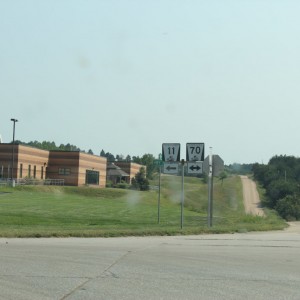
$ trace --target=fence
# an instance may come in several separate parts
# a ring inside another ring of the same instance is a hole
[[[15,185],[47,185],[64,186],[64,179],[52,179],[40,180],[27,178],[25,179],[15,179]],[[12,184],[12,180],[10,179],[1,179],[0,182],[0,186],[11,186]]]

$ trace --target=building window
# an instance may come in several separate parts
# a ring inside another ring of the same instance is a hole
[[[33,177],[36,178],[36,166],[34,164]]]
[[[58,172],[60,176],[61,175],[70,175],[71,173],[71,172],[70,168],[59,168]]]
[[[31,165],[28,165],[28,176],[30,179],[31,175]]]
[[[19,175],[20,178],[24,177],[23,176],[23,164],[20,164]]]
[[[44,167],[42,165],[41,170],[41,179],[45,178],[44,177]]]
[[[90,184],[99,185],[99,172],[97,171],[90,170],[86,170],[86,184]]]

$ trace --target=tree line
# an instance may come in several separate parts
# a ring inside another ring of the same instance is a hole
[[[279,215],[288,220],[300,220],[300,159],[293,156],[286,156],[281,155],[272,157],[267,165],[257,164],[259,163],[254,164],[252,169],[253,171],[254,179],[258,181],[266,191],[266,198],[263,203],[268,207],[276,210],[279,214]]]

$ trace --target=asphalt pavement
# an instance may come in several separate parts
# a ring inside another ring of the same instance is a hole
[[[94,238],[0,239],[0,299],[40,299],[179,299],[273,299],[300,299],[300,235],[296,225],[283,232],[272,232],[214,235],[158,237]]]

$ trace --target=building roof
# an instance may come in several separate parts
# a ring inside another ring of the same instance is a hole
[[[119,167],[117,166],[113,163],[109,163],[107,167],[107,176],[114,176],[129,177],[130,175],[125,172]]]

